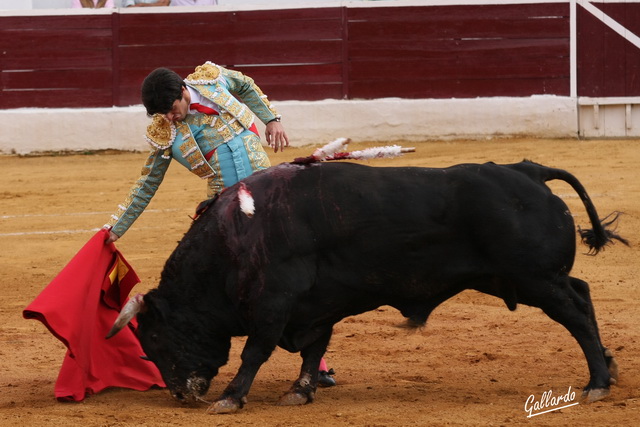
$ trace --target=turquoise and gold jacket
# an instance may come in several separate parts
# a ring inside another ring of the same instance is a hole
[[[117,236],[122,236],[147,206],[157,190],[173,158],[208,183],[207,197],[211,198],[220,192],[225,186],[220,173],[220,167],[215,154],[208,162],[204,155],[226,143],[233,151],[240,149],[246,150],[252,170],[247,173],[270,167],[269,161],[258,136],[249,130],[254,120],[254,114],[265,124],[279,116],[266,97],[252,79],[239,72],[226,69],[207,61],[185,79],[185,84],[219,106],[220,115],[188,114],[183,121],[175,123],[169,122],[161,115],[153,116],[152,123],[148,126],[145,139],[153,147],[142,169],[140,177],[132,187],[124,202],[120,204],[105,227],[109,227]],[[243,102],[237,99],[233,94],[237,95]]]

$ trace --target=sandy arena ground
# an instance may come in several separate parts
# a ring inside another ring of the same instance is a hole
[[[51,425],[113,426],[268,425],[272,426],[507,425],[636,425],[640,420],[640,326],[640,289],[637,281],[640,250],[640,141],[496,140],[488,141],[427,142],[415,144],[417,152],[397,159],[366,162],[378,166],[407,165],[438,167],[467,162],[514,163],[524,158],[573,172],[585,186],[602,216],[616,210],[624,212],[617,230],[633,244],[630,248],[618,243],[595,257],[585,255],[587,248],[579,244],[573,275],[589,282],[604,344],[614,351],[620,366],[620,381],[606,400],[589,405],[581,404],[529,418],[523,407],[531,394],[538,400],[549,390],[556,396],[575,390],[577,398],[589,378],[585,359],[576,342],[564,328],[550,320],[539,310],[524,306],[511,313],[501,300],[468,290],[437,308],[425,329],[413,333],[396,327],[404,318],[388,306],[338,323],[326,357],[335,370],[338,387],[319,389],[315,403],[301,407],[279,407],[274,405],[298,374],[299,357],[278,349],[256,377],[246,408],[234,415],[205,415],[206,405],[180,406],[164,389],[141,392],[113,388],[76,403],[58,403],[52,392],[66,348],[38,321],[22,319],[22,311],[105,222],[137,177],[146,153],[106,153],[28,157],[0,156],[0,270],[0,425],[46,426]],[[190,224],[189,216],[205,194],[205,185],[181,167],[174,165],[147,211],[117,245],[143,281],[133,291],[145,291],[156,286],[164,262]],[[235,339],[230,361],[213,383],[207,399],[215,399],[236,371],[243,339]],[[554,182],[551,188],[567,202],[579,225],[590,228],[581,202],[567,184]],[[274,164],[312,153],[312,146],[270,155]],[[374,145],[352,143],[351,150]]]

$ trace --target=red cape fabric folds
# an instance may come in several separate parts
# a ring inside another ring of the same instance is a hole
[[[65,344],[67,351],[55,387],[55,397],[62,401],[81,401],[88,395],[99,392],[108,387],[120,387],[138,390],[146,390],[155,385],[165,387],[159,372],[153,363],[140,358],[144,353],[131,328],[125,328],[109,340],[104,339],[118,315],[119,311],[126,302],[130,291],[140,280],[134,271],[114,245],[104,243],[109,234],[107,230],[101,230],[91,238],[54,279],[23,312],[23,318],[40,320],[52,334]]]

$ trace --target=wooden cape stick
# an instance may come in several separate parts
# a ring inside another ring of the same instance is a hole
[[[360,160],[378,158],[393,158],[409,152],[415,152],[415,147],[404,148],[397,145],[378,147],[374,147],[350,152],[338,151],[344,149],[351,140],[346,138],[340,138],[330,143],[319,149],[315,150],[311,156],[296,158],[292,163],[299,164],[307,164],[324,161],[349,159]]]

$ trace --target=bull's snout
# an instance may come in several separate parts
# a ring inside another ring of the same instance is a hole
[[[179,387],[171,388],[171,394],[174,399],[184,404],[196,401],[211,403],[204,400],[203,397],[207,392],[210,385],[210,381],[203,377],[193,376],[187,379],[185,386]]]
[[[203,397],[207,392],[209,388],[210,384],[210,380],[203,377],[197,376],[191,376],[187,381],[187,387],[195,398]]]

